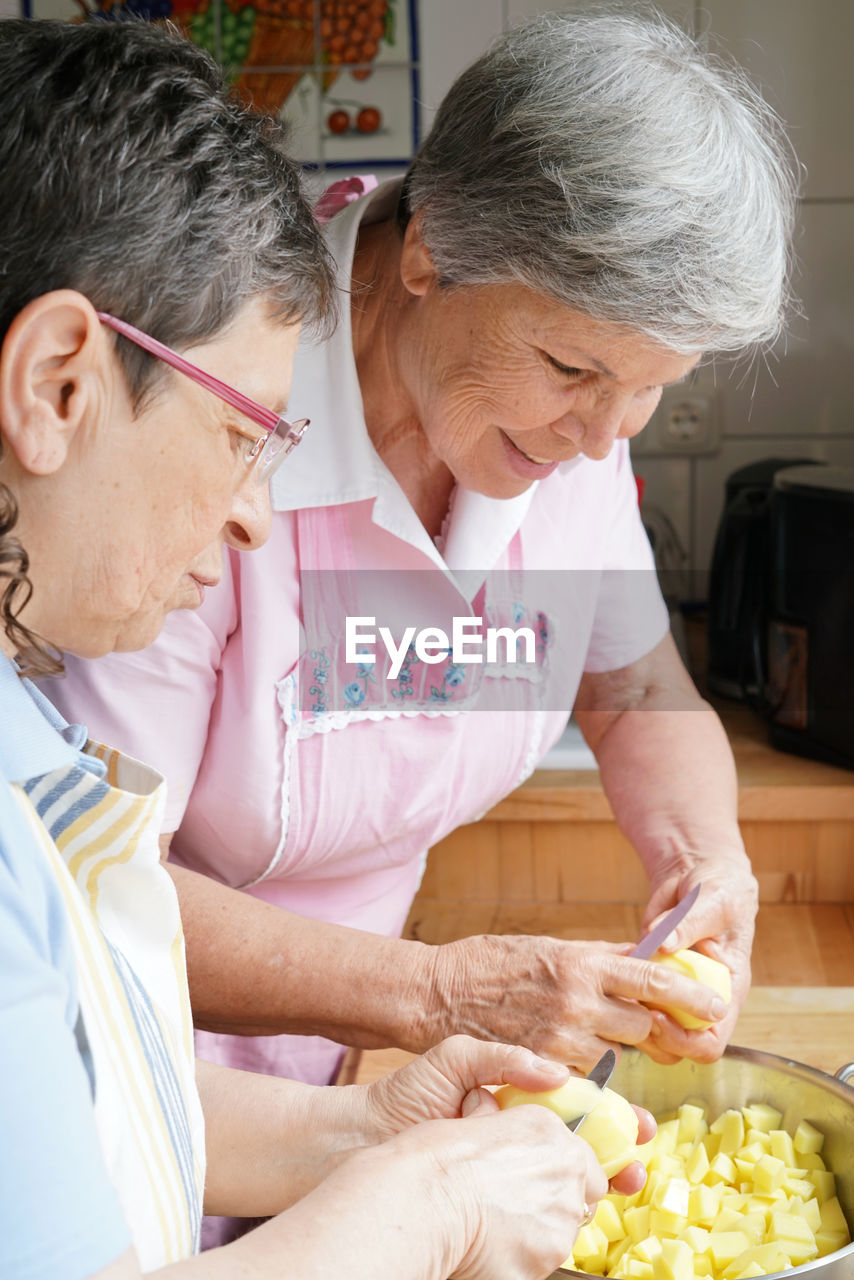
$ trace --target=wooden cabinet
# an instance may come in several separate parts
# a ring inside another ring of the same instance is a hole
[[[636,855],[617,827],[596,771],[539,771],[476,823],[459,829],[431,850],[425,875],[406,927],[406,935],[437,943],[476,932],[531,933],[621,941],[638,936],[648,882]],[[755,962],[777,970],[754,980],[772,983],[850,983],[854,967],[854,773],[776,751],[768,745],[764,726],[750,711],[733,703],[718,706],[732,744],[739,776],[739,816],[744,839],[759,882],[761,904]]]

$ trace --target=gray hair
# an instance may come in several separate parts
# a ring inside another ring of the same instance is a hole
[[[790,246],[797,188],[797,167],[780,122],[741,69],[705,52],[673,22],[648,11],[549,14],[510,29],[455,82],[440,106],[432,129],[417,153],[405,182],[400,221],[420,213],[425,241],[444,284],[520,283],[597,319],[620,323],[677,352],[732,351],[771,341],[781,329],[789,299]]]
[[[299,168],[282,153],[282,128],[231,99],[223,72],[208,54],[172,31],[140,21],[72,23],[5,20],[0,28],[0,341],[15,315],[30,301],[56,288],[73,288],[85,294],[97,309],[110,312],[180,349],[221,333],[250,298],[263,296],[282,323],[299,319],[327,327],[334,311],[334,272],[302,188]],[[164,373],[164,366],[122,338],[115,340],[135,401]]]
[[[327,329],[334,316],[334,271],[300,184],[300,170],[281,152],[282,132],[271,119],[255,114],[231,99],[223,73],[208,55],[175,33],[139,21],[71,23],[3,20],[0,28],[0,343],[18,312],[34,299],[61,287],[81,291],[97,309],[110,312],[180,349],[221,333],[247,301],[263,296],[273,317],[285,322],[301,319]],[[51,673],[62,669],[57,655],[17,617],[31,596],[27,554],[14,534],[18,506],[10,487],[0,483],[0,628],[14,645],[25,673]],[[121,337],[115,343],[137,409],[167,367]]]

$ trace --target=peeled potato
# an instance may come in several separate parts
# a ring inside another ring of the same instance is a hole
[[[651,959],[653,963],[658,963],[694,980],[700,982],[716,991],[728,1005],[731,1000],[731,977],[729,969],[722,963],[692,949],[681,949],[669,954],[656,953]],[[686,1029],[705,1029],[712,1025],[677,1007],[665,1004],[658,1004],[649,1006],[666,1011],[673,1019]]]
[[[632,1107],[623,1097],[607,1088],[601,1090],[592,1081],[582,1078],[572,1078],[559,1088],[540,1092],[527,1092],[511,1085],[504,1086],[496,1092],[495,1097],[501,1110],[515,1105],[536,1104],[545,1106],[556,1112],[565,1123],[583,1115],[587,1116],[579,1133],[591,1146],[606,1176],[610,1179],[635,1159],[638,1130],[638,1118]]]

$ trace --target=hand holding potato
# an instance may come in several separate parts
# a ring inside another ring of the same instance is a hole
[[[616,1044],[637,1045],[658,1054],[658,1041],[652,1036],[656,1021],[670,1021],[648,1006],[665,1003],[684,1008],[701,1020],[715,1022],[725,1016],[725,1007],[715,1003],[714,993],[681,975],[673,974],[650,962],[627,957],[628,944],[562,940],[546,937],[484,935],[465,939],[434,948],[434,981],[438,1007],[427,1025],[425,1046],[443,1035],[461,1031],[481,1038],[523,1043],[536,1052],[588,1071],[605,1050]],[[695,1057],[699,1033],[682,1033],[681,1056]]]
[[[721,1055],[729,1040],[750,985],[750,958],[758,900],[758,889],[747,859],[740,849],[661,866],[652,879],[652,890],[644,920],[644,927],[649,929],[700,881],[703,887],[697,900],[661,951],[671,953],[684,948],[691,948],[724,964],[731,974],[732,994],[728,1011],[707,1030],[687,1030],[665,1015],[655,1014],[655,1024],[650,1039],[638,1045],[659,1062],[672,1062],[684,1057],[700,1061],[714,1061]]]
[[[621,1147],[633,1148],[635,1143],[648,1141],[656,1128],[650,1114],[634,1108],[610,1091],[601,1091],[591,1082],[571,1076],[565,1066],[539,1058],[523,1047],[477,1041],[465,1036],[454,1036],[399,1070],[367,1087],[368,1129],[380,1142],[428,1119],[486,1116],[499,1110],[502,1094],[507,1098],[515,1093],[523,1100],[539,1100],[559,1096],[567,1105],[552,1107],[564,1120],[569,1119],[567,1095],[582,1095],[587,1088],[587,1100],[597,1104],[606,1093],[620,1105],[620,1117],[611,1128],[614,1134],[621,1125],[627,1136]],[[612,1160],[605,1171],[614,1178],[614,1188],[630,1195],[644,1184],[643,1168],[632,1160],[633,1150],[625,1160]],[[493,1094],[483,1086],[498,1084],[506,1087]],[[590,1133],[585,1134],[585,1145],[589,1145]]]

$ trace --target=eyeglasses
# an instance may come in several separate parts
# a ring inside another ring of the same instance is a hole
[[[248,462],[254,466],[254,475],[258,484],[265,483],[303,437],[310,420],[304,418],[291,424],[273,411],[262,406],[241,392],[191,363],[169,347],[131,325],[109,314],[98,311],[97,316],[101,322],[149,353],[165,362],[214,394],[264,428],[270,434],[257,440],[247,455]]]

